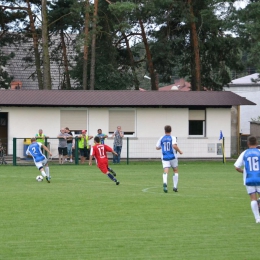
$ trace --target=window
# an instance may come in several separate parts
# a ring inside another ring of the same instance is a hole
[[[203,109],[204,110],[189,110],[189,136],[200,137],[205,137],[205,112],[207,112]]]
[[[113,134],[117,127],[117,126],[121,126],[125,136],[135,136],[136,132],[135,127],[136,129],[135,125],[136,119],[135,121],[136,115],[136,111],[132,109],[130,111],[129,109],[121,110],[111,109],[110,111],[109,109],[109,134]]]
[[[69,127],[70,131],[76,132],[74,133],[76,134],[81,133],[81,130],[86,129],[87,129],[87,111],[85,110],[61,110],[60,113],[60,128],[62,128]]]

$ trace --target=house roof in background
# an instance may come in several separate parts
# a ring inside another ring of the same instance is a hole
[[[35,89],[38,87],[38,83],[36,75],[36,68],[34,64],[34,55],[32,50],[33,46],[32,38],[27,41],[20,44],[10,44],[7,46],[2,46],[1,49],[6,55],[8,55],[13,52],[15,56],[9,60],[5,68],[9,75],[14,77],[13,82],[21,82],[20,87],[23,89]],[[61,89],[64,79],[63,75],[64,71],[64,66],[59,64],[55,55],[55,54],[59,55],[55,48],[58,48],[60,40],[59,36],[52,35],[50,39],[52,43],[49,48],[50,54],[50,64],[52,80],[52,89]],[[72,34],[65,38],[67,49],[67,55],[69,62],[70,66],[75,64],[74,58],[75,56],[75,52],[73,52],[73,43],[75,39],[76,35]],[[32,60],[30,64],[26,62],[28,55]],[[76,87],[75,83],[71,78],[71,85]],[[41,48],[39,43],[39,52],[42,52]]]
[[[221,107],[228,107],[234,105],[254,105],[256,104],[230,91],[154,91],[118,90],[120,91],[108,90],[104,91],[98,90],[88,91],[80,90],[0,90],[0,106],[18,106],[55,107],[126,107],[190,107],[194,106]]]
[[[229,84],[230,85],[234,84],[235,85],[257,85],[256,83],[252,82],[251,78],[252,79],[257,79],[259,74],[260,73],[256,73],[249,75],[236,79],[232,80]]]
[[[159,88],[159,91],[168,91],[172,90],[176,91],[180,90],[178,91],[190,91],[191,85],[189,82],[185,81],[186,80],[182,78],[177,80],[176,81],[175,79],[174,84],[172,84],[162,87]]]

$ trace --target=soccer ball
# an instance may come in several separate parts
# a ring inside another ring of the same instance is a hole
[[[40,175],[39,174],[36,178],[36,181],[40,182],[43,181],[43,177]]]

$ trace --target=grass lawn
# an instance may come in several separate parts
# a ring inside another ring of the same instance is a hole
[[[185,259],[212,260],[216,259],[235,260],[241,259],[245,260],[260,259],[258,247],[258,238],[260,230],[260,224],[256,224],[250,207],[250,201],[245,189],[242,184],[242,175],[235,171],[232,161],[224,165],[220,162],[190,162],[181,161],[179,167],[179,193],[172,192],[172,173],[168,178],[169,193],[165,194],[162,188],[162,167],[160,162],[140,162],[118,165],[111,165],[121,183],[117,186],[98,170],[97,166],[77,165],[50,165],[50,171],[52,178],[50,185],[46,181],[40,182],[35,181],[38,171],[35,166],[0,166],[0,259],[11,260],[34,260],[120,259],[124,260],[133,259]]]

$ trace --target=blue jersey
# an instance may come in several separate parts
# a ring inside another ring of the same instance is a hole
[[[40,143],[35,142],[30,145],[29,146],[26,152],[27,156],[28,155],[30,154],[33,158],[35,162],[39,162],[44,160],[46,159],[45,154],[44,156],[41,150],[41,143]]]
[[[175,142],[173,144],[173,140],[172,136],[168,135],[166,135],[162,137],[161,138],[158,143],[160,144],[156,146],[159,147],[162,149],[162,159],[166,161],[171,161],[169,160],[175,159],[175,155],[173,147],[173,145]]]
[[[256,148],[251,148],[247,150],[246,150],[243,157],[245,169],[246,171],[245,184],[249,186],[260,186],[260,151]]]

